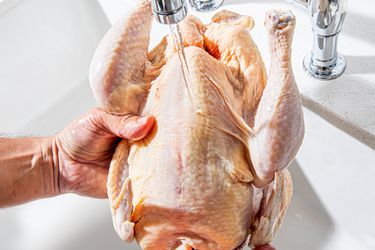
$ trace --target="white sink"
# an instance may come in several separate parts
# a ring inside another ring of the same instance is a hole
[[[87,82],[87,69],[94,49],[103,32],[108,26],[108,22],[96,1],[86,0],[30,0],[21,2],[14,8],[0,16],[0,55],[1,74],[0,79],[0,111],[6,121],[0,123],[0,131],[11,131],[15,134],[51,135],[62,129],[69,121],[96,105]],[[305,109],[306,133],[304,142],[296,161],[290,168],[294,182],[294,197],[280,232],[274,243],[279,250],[348,250],[355,249],[364,250],[375,249],[375,192],[372,192],[375,173],[375,155],[372,149],[368,148],[309,111]],[[112,226],[109,206],[107,200],[98,200],[71,195],[65,195],[58,197],[37,201],[17,207],[0,210],[0,249],[19,250],[28,249],[33,250],[138,249],[135,244],[127,245],[118,238]],[[257,5],[252,4],[227,6],[227,8],[255,16],[256,26],[254,30],[254,37],[265,59],[269,62],[264,30],[262,26],[265,11],[270,8],[287,7],[284,3],[276,4],[272,1],[255,1]],[[112,10],[118,14],[129,7],[127,1],[101,1],[107,16]],[[168,30],[164,26],[156,25],[153,34],[157,35]],[[296,32],[296,40],[301,41],[300,33]],[[20,31],[27,38],[20,41]],[[124,3],[117,8],[113,5],[120,2]],[[297,73],[302,68],[295,66]],[[303,15],[296,10],[296,15]],[[37,46],[42,41],[43,47]],[[112,14],[111,21],[116,19]],[[301,33],[303,28],[297,28]]]
[[[96,46],[110,25],[100,6],[96,1],[88,0],[29,0],[25,1],[19,0],[3,0],[0,4],[0,108],[2,116],[0,124],[0,133],[13,133],[29,121],[34,119],[36,115],[43,112],[77,85],[87,82],[88,66]]]

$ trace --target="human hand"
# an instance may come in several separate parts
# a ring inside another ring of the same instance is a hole
[[[74,121],[55,137],[53,141],[57,152],[58,184],[60,193],[75,193],[81,195],[99,198],[103,198],[107,197],[106,188],[106,183],[110,161],[118,143],[122,138],[130,140],[139,140],[146,136],[153,126],[155,121],[154,117],[150,116],[141,117],[137,116],[118,116],[109,114],[102,110],[97,108],[92,110],[82,117]]]

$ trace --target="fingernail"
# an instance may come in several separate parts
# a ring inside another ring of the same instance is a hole
[[[142,124],[140,123],[145,123],[148,117],[146,116],[142,117],[137,118],[136,122]]]

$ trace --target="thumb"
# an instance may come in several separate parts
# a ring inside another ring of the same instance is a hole
[[[109,131],[113,134],[119,137],[131,140],[139,140],[145,137],[148,133],[153,127],[156,119],[152,116],[137,116],[131,115],[121,116],[107,113],[103,110],[96,109],[96,112],[100,122],[100,126],[101,126]]]

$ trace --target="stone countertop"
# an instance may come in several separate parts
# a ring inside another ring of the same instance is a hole
[[[347,69],[342,76],[334,80],[328,81],[318,80],[306,75],[302,67],[303,57],[312,49],[312,35],[310,23],[306,13],[300,9],[292,7],[283,1],[269,0],[263,0],[245,1],[239,0],[237,1],[226,1],[223,7],[240,13],[250,15],[254,18],[256,25],[251,32],[267,65],[270,61],[263,23],[265,12],[270,9],[291,9],[297,17],[297,23],[293,45],[293,66],[296,80],[305,106],[326,120],[373,149],[375,149],[375,28],[375,19],[373,15],[373,0],[362,0],[360,5],[350,4],[345,22],[338,43],[339,52],[345,56],[347,63]],[[135,1],[123,0],[98,0],[111,23],[113,23],[133,6]],[[160,37],[168,32],[168,28],[159,24],[154,24],[152,34],[151,45],[155,44]],[[206,14],[197,13],[190,11],[207,23],[212,13]]]

